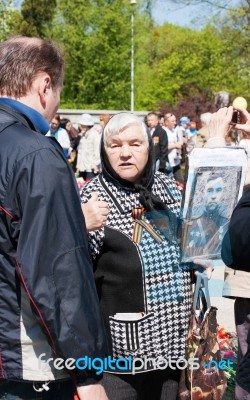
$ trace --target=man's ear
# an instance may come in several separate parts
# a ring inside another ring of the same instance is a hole
[[[40,77],[39,88],[38,87],[39,93],[40,101],[44,109],[46,106],[46,102],[48,93],[51,88],[51,80],[50,76],[46,74]]]

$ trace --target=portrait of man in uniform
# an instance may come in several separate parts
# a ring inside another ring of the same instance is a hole
[[[232,201],[232,196],[229,201],[230,187],[234,187],[231,180],[238,181],[238,174],[236,173],[228,179],[227,178],[229,171],[223,172],[221,168],[210,171],[200,168],[194,179],[193,192],[190,201],[189,219],[188,217],[184,224],[183,246],[182,247],[186,258],[193,259],[197,257],[216,258],[220,258],[221,244],[229,223],[229,219],[236,202]]]

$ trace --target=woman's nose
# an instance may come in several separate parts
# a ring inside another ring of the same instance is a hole
[[[131,146],[125,145],[121,147],[121,151],[120,156],[123,157],[127,157],[131,156],[131,151],[130,147]]]

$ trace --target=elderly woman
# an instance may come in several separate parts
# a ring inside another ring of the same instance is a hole
[[[102,173],[84,186],[80,196],[85,204],[93,192],[97,192],[100,200],[108,203],[110,211],[104,226],[100,229],[89,233],[89,242],[94,264],[95,278],[107,334],[111,360],[123,359],[118,363],[111,363],[105,366],[106,371],[103,378],[103,384],[110,400],[137,399],[176,399],[178,386],[179,370],[167,367],[166,361],[176,361],[185,355],[185,343],[192,301],[191,291],[190,266],[180,265],[180,252],[177,239],[178,220],[181,196],[176,182],[163,174],[154,170],[153,144],[142,121],[133,114],[120,113],[110,119],[104,129],[101,144]],[[126,364],[125,359],[130,360],[130,364]]]

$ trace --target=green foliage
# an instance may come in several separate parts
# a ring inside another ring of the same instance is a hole
[[[4,40],[8,37],[12,35],[17,34],[18,32],[17,26],[18,26],[21,20],[20,13],[14,8],[13,4],[13,0],[0,0],[0,41]]]
[[[131,6],[129,0],[100,0],[85,2],[58,0],[57,23],[53,33],[54,38],[63,42],[67,56],[65,81],[62,96],[62,105],[70,97],[80,108],[97,106],[101,108],[130,109],[130,62],[131,40]],[[135,25],[144,24],[144,33],[149,27],[148,23],[149,19],[144,10],[144,18],[139,18],[142,13],[138,5],[138,14]]]
[[[249,74],[250,52],[250,29],[249,25],[250,21],[250,4],[249,0],[241,1],[241,7],[232,10],[217,24],[223,38],[227,46],[227,52],[225,56],[226,57],[227,67],[229,74],[229,81],[230,91],[232,98],[240,95],[244,97],[250,102],[250,85]]]
[[[52,26],[52,21],[54,16],[56,5],[56,0],[22,0],[21,11],[22,19],[19,26],[19,31],[22,35],[29,36],[34,36],[44,38],[48,37]]]
[[[197,102],[203,102],[204,108],[218,91],[228,91],[232,98],[240,95],[250,101],[249,73],[250,55],[250,0],[243,0],[235,9],[227,11],[223,18],[215,20],[199,31],[167,24],[155,26],[151,16],[151,10],[154,0],[138,0],[134,10],[135,68],[135,109],[140,110],[174,108],[186,102],[195,104],[194,109],[198,112]],[[12,7],[13,0],[0,0],[0,40],[5,39],[8,35],[18,33],[55,39],[63,44],[65,49],[66,68],[61,106],[76,108],[121,109],[130,109],[131,61],[131,21],[132,7],[129,0],[22,0],[21,13]],[[218,7],[222,2],[215,0]]]
[[[151,109],[164,100],[170,104],[175,104],[184,96],[188,95],[190,86],[203,90],[210,88],[216,91],[221,81],[221,74],[217,74],[221,69],[220,57],[222,44],[215,35],[216,32],[210,30],[209,28],[201,32],[197,32],[186,28],[177,27],[167,24],[161,27],[156,28],[152,31],[152,35],[148,50],[149,56],[149,64],[151,72],[150,87],[147,87],[151,94],[152,100]]]
[[[147,84],[147,96],[139,99],[141,106],[156,109],[165,102],[171,106],[178,104],[184,98],[191,97],[198,93],[205,93],[208,89],[214,94],[221,90],[229,92],[232,98],[238,95],[248,98],[249,89],[248,68],[250,59],[249,54],[249,26],[245,30],[240,31],[240,24],[237,17],[241,14],[238,9],[238,14],[234,14],[235,20],[231,19],[235,26],[229,25],[229,21],[221,26],[209,25],[200,31],[195,31],[190,29],[178,27],[168,24],[152,29],[151,38],[148,44],[148,63],[149,69],[145,67],[145,76],[140,78]]]

